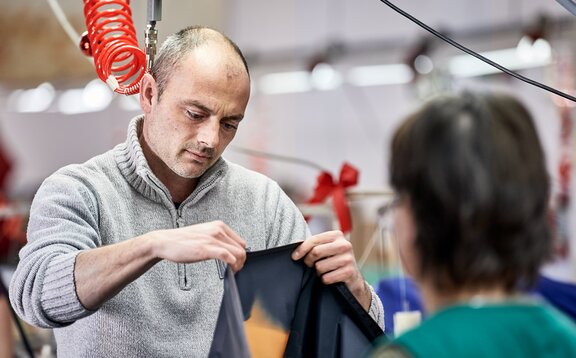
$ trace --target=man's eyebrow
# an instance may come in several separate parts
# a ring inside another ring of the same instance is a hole
[[[244,115],[242,114],[236,114],[238,115],[233,115],[224,117],[223,119],[232,120],[240,122],[243,119]]]
[[[186,100],[182,102],[185,106],[194,106],[203,111],[210,113],[212,113],[212,110],[206,106],[199,102],[195,100]]]
[[[199,102],[195,100],[189,100],[187,101],[183,101],[182,103],[186,106],[194,106],[201,110],[211,114],[214,112],[211,109]],[[240,113],[238,114],[232,115],[224,117],[223,119],[239,121],[243,120],[244,114]]]

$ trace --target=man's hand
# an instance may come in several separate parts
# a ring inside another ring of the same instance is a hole
[[[306,240],[293,251],[291,259],[296,260],[303,259],[305,264],[310,267],[314,267],[324,284],[330,284],[343,281],[367,312],[371,302],[371,293],[357,267],[351,243],[345,238],[342,232],[338,231],[329,231],[313,236]]]
[[[201,261],[209,259],[219,259],[229,264],[234,272],[238,271],[243,267],[246,257],[246,244],[244,240],[228,226],[221,221],[211,222],[184,227],[176,229],[162,230],[153,232],[154,249],[155,255],[159,258],[178,263],[188,263]]]
[[[191,263],[211,259],[219,259],[227,263],[235,272],[243,267],[246,258],[245,243],[233,230],[221,221],[215,221],[174,229],[161,230],[150,232],[141,236],[110,245],[103,246],[98,248],[81,252],[77,257],[74,271],[78,298],[85,308],[95,310],[119,292],[128,284],[136,279],[158,262],[163,259],[178,263]]]

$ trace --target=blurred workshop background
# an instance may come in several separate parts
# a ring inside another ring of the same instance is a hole
[[[337,182],[345,162],[357,171],[358,180],[346,188],[352,223],[351,235],[358,261],[369,282],[376,286],[380,280],[401,274],[394,248],[387,205],[391,198],[388,176],[389,139],[403,117],[429,97],[445,91],[468,89],[496,89],[514,93],[532,110],[545,151],[552,184],[550,209],[556,244],[556,260],[544,269],[546,276],[565,283],[576,283],[576,229],[574,165],[576,154],[573,102],[516,79],[445,43],[378,0],[242,0],[165,0],[162,7],[162,20],[157,23],[159,43],[169,34],[191,24],[207,25],[223,31],[241,47],[250,67],[253,89],[248,109],[237,136],[223,157],[265,174],[278,182],[310,217],[312,231],[340,227],[329,197],[317,204],[308,203],[321,172],[329,172]],[[0,0],[0,269],[6,286],[24,241],[29,204],[43,179],[65,164],[80,163],[124,141],[128,121],[140,112],[137,97],[114,93],[98,77],[91,59],[80,50],[80,36],[86,29],[82,0]],[[405,0],[394,2],[404,10],[450,38],[519,74],[574,95],[576,64],[576,18],[555,0]],[[132,0],[130,6],[140,46],[143,46],[148,1]],[[23,326],[36,351],[49,357],[50,332]],[[24,352],[17,326],[12,326],[18,354]],[[64,18],[71,26],[66,32]]]

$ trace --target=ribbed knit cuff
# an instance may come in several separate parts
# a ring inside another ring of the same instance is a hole
[[[78,299],[75,287],[74,272],[75,263],[78,252],[58,256],[52,259],[45,272],[44,280],[42,288],[41,301],[42,307],[47,317],[56,322],[63,323],[73,322],[80,318],[90,315],[94,311],[90,311],[84,308]]]
[[[377,323],[383,330],[385,329],[384,316],[385,313],[381,302],[374,290],[372,286],[367,283],[367,285],[371,293],[371,300],[370,307],[368,313]]]

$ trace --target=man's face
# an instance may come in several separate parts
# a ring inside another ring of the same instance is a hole
[[[144,141],[151,158],[147,158],[154,173],[162,180],[170,180],[175,174],[182,178],[197,178],[210,168],[221,155],[234,136],[245,111],[249,97],[250,86],[248,75],[240,59],[225,44],[209,43],[197,48],[183,58],[171,74],[167,84],[158,101],[157,91],[153,90],[148,110],[143,106],[146,115],[143,128]]]

